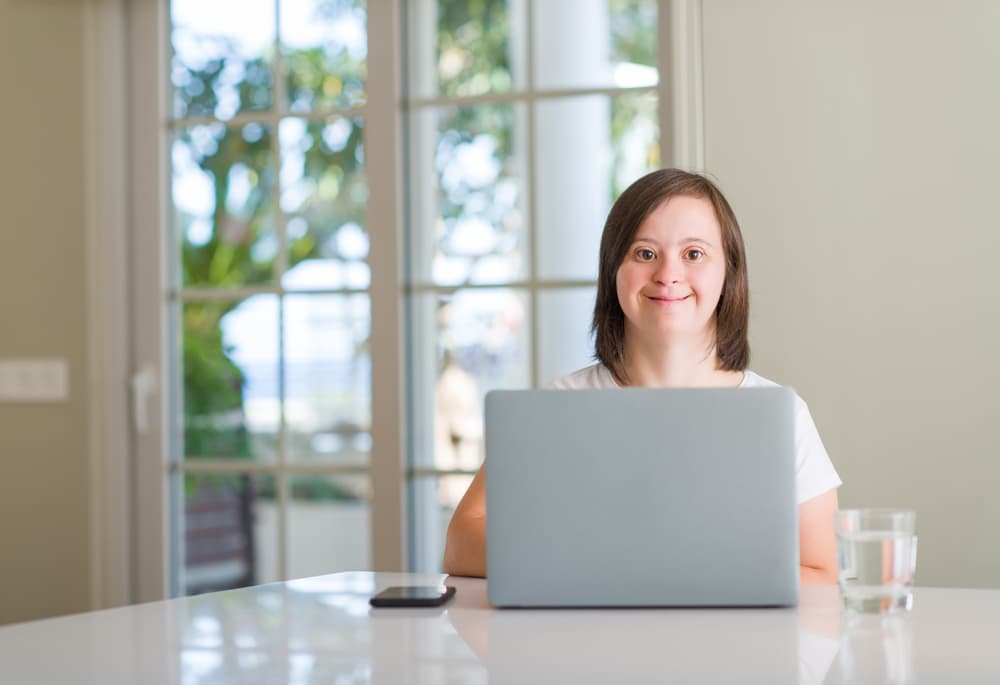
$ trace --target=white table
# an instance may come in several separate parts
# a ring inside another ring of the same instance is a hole
[[[898,618],[854,617],[840,612],[836,587],[804,586],[798,609],[713,609],[493,610],[486,601],[484,580],[448,578],[458,591],[453,602],[436,609],[370,609],[368,599],[375,590],[394,584],[438,584],[444,575],[340,573],[320,577],[0,627],[0,681],[6,685],[65,683],[347,683],[700,682],[778,683],[897,682],[955,683],[1000,681],[1000,591],[918,588],[912,614]]]

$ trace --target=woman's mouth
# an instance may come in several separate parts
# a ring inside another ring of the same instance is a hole
[[[667,304],[679,303],[691,297],[691,293],[687,295],[678,297],[656,296],[647,296],[651,301]]]

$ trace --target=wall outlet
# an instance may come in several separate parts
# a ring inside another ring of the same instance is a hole
[[[59,358],[52,359],[0,359],[0,402],[63,402],[69,400],[69,377],[68,360]]]

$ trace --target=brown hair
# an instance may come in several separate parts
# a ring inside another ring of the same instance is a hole
[[[703,176],[672,168],[654,171],[637,180],[622,193],[611,208],[603,230],[600,247],[598,283],[592,326],[595,337],[595,358],[606,366],[620,384],[627,385],[629,381],[624,364],[625,340],[625,316],[617,296],[616,278],[617,273],[640,226],[649,214],[672,197],[687,196],[705,199],[713,206],[720,227],[726,262],[725,280],[716,311],[716,353],[724,370],[743,370],[749,362],[748,324],[749,314],[748,278],[744,245],[737,220],[728,202],[715,184]]]

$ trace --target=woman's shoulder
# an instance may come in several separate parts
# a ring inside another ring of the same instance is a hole
[[[793,392],[795,397],[796,413],[800,415],[803,411],[808,412],[808,406],[804,400],[795,389],[764,377],[754,372],[749,369],[745,369],[743,381],[741,382],[739,387],[743,388],[768,387],[789,387]]]
[[[613,378],[609,370],[601,363],[595,363],[554,380],[547,387],[548,389],[569,390],[596,389],[614,389],[619,387]]]
[[[739,387],[747,388],[756,387],[781,387],[781,384],[757,374],[749,369],[744,369],[744,376]]]
[[[795,413],[797,492],[800,503],[810,499],[833,488],[839,487],[842,483],[827,453],[807,404],[792,386],[785,386],[792,390],[794,395]],[[763,377],[747,369],[740,387],[744,388],[763,387],[782,387],[779,383]]]

